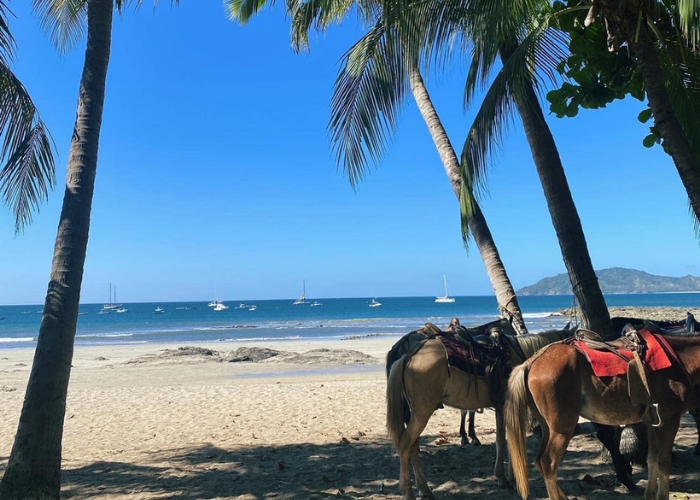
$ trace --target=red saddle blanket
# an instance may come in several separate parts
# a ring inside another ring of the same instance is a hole
[[[574,340],[573,344],[587,356],[590,362],[595,375],[601,377],[622,375],[627,373],[628,363],[620,357],[612,352],[593,349],[587,346],[584,342]],[[647,344],[647,349],[645,358],[645,362],[652,371],[661,370],[670,367],[672,363],[666,351],[661,345],[656,336],[646,329],[640,329],[638,332]],[[626,350],[617,351],[631,360],[633,357],[633,352]]]

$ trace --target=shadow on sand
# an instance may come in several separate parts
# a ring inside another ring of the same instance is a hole
[[[398,489],[398,460],[386,439],[373,442],[366,436],[353,440],[344,439],[334,444],[300,444],[280,446],[238,447],[231,450],[208,446],[153,451],[145,460],[141,454],[139,465],[124,457],[124,461],[103,461],[63,471],[62,498],[76,498],[186,500],[223,498],[244,500],[353,498],[391,500],[403,498]],[[515,491],[501,489],[492,475],[494,445],[460,447],[455,433],[422,437],[421,444],[424,471],[437,499],[512,500],[519,498]],[[611,466],[600,462],[598,443],[589,433],[575,438],[583,441],[567,453],[559,476],[561,486],[572,499],[627,499],[636,497],[617,484]],[[700,498],[695,492],[700,491],[700,459],[692,454],[692,446],[677,446],[674,456],[672,491],[683,493],[680,498]],[[531,498],[546,498],[546,491],[540,474],[530,466]],[[530,464],[538,444],[536,437],[529,437],[528,442]],[[635,468],[635,478],[643,488],[646,469]],[[8,457],[0,457],[0,475],[4,472]]]

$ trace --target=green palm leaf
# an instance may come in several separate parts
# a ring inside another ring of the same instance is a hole
[[[338,164],[343,166],[352,186],[356,187],[363,178],[370,157],[373,162],[378,162],[395,131],[399,112],[407,94],[407,80],[400,47],[393,43],[397,39],[385,36],[385,27],[381,20],[345,54],[342,61],[343,65],[336,80],[331,105],[331,118],[329,124],[332,145],[336,152]]]
[[[462,168],[468,170],[465,174],[478,191],[484,187],[488,164],[502,145],[504,135],[513,119],[514,103],[517,95],[525,95],[525,89],[532,85],[537,89],[549,83],[554,84],[559,77],[556,68],[565,57],[566,37],[559,31],[547,28],[546,24],[542,24],[527,36],[513,50],[487,90],[465,141],[461,157]],[[480,69],[470,72],[469,76],[473,78],[486,73],[489,61],[485,61],[476,53],[472,66]],[[474,87],[478,86],[479,80],[467,81],[465,93],[465,106],[470,105]],[[489,60],[494,55],[488,53]]]
[[[73,49],[78,42],[84,38],[86,31],[87,0],[34,0],[34,10],[38,15],[42,28],[49,34],[52,41],[59,51],[64,53]]]
[[[32,210],[37,210],[40,202],[48,198],[48,193],[55,185],[55,171],[53,153],[54,146],[53,141],[25,88],[6,65],[0,63],[0,133],[3,137],[2,149],[0,155],[5,163],[0,173],[0,188],[4,200],[15,216],[15,232],[19,233],[32,221]]]

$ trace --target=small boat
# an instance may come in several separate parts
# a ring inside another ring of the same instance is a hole
[[[244,303],[240,303],[238,307],[236,308],[241,309],[246,309],[250,307],[248,306],[248,305]],[[253,306],[249,306],[251,307]]]
[[[161,314],[165,312],[165,310],[164,309],[160,307],[156,307],[155,311],[153,311],[157,314]]]
[[[305,284],[305,280],[303,280],[303,292],[301,296],[295,301],[294,301],[293,305],[298,305],[305,304],[307,303],[306,299]]]
[[[219,301],[216,305],[213,310],[216,311],[221,311],[229,309],[229,306],[226,306],[223,302]]]
[[[453,303],[455,302],[455,298],[449,296],[449,294],[445,276],[444,274],[443,277],[445,290],[445,294],[444,296],[436,297],[435,302],[438,303]]]
[[[213,301],[209,303],[208,302],[208,307],[215,307],[217,305],[217,301]]]
[[[380,307],[382,304],[375,299],[372,299],[372,300],[369,305],[369,307],[373,307],[372,308],[376,307]]]
[[[118,309],[115,311],[118,313],[124,313],[128,312],[128,308],[124,308],[122,307]]]
[[[253,311],[257,310],[257,305],[252,305],[248,307],[249,312],[250,311]]]
[[[314,301],[311,305],[311,307],[322,306],[322,303],[318,302],[319,301]]]
[[[109,300],[111,301],[107,304],[104,304],[102,310],[102,311],[109,312],[115,311],[123,305],[117,303],[116,284],[114,287],[114,302],[112,302],[112,285],[110,282],[110,295]]]

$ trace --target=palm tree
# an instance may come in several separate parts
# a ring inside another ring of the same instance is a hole
[[[658,132],[663,140],[664,149],[672,158],[688,195],[696,223],[700,220],[700,107],[698,75],[700,70],[698,55],[700,36],[700,18],[698,14],[698,3],[694,0],[679,0],[640,2],[613,0],[592,0],[585,24],[589,24],[601,18],[608,34],[608,50],[618,50],[621,44],[626,43],[630,48],[640,70],[645,90]]]
[[[462,176],[475,184],[484,183],[487,161],[500,145],[503,132],[512,114],[517,111],[521,118],[545,195],[562,254],[572,285],[572,290],[580,306],[585,326],[605,335],[613,332],[608,310],[591,261],[582,227],[553,137],[544,117],[537,94],[542,78],[534,68],[544,68],[544,77],[553,78],[553,67],[564,58],[565,39],[549,28],[549,2],[498,0],[452,0],[444,2],[416,2],[412,0],[386,0],[384,11],[398,24],[408,52],[429,59],[461,42],[470,46],[473,57],[466,86],[465,103],[471,103],[476,87],[486,84],[496,62],[500,59],[502,66],[490,85],[466,139],[462,154]],[[469,214],[469,208],[463,204],[463,213]]]
[[[25,88],[9,67],[15,55],[16,43],[9,29],[8,19],[10,12],[5,1],[0,0],[0,134],[4,135],[0,157],[5,162],[0,172],[0,189],[5,204],[9,206],[15,217],[15,234],[19,233],[32,221],[32,212],[38,209],[39,203],[47,198],[49,190],[55,186],[54,143],[31,98]]]
[[[66,186],[54,252],[53,264],[34,358],[17,432],[6,471],[0,485],[0,497],[4,500],[32,498],[41,499],[58,499],[60,495],[60,473],[62,440],[66,401],[77,322],[81,286],[90,226],[90,217],[98,159],[100,133],[111,44],[112,19],[115,6],[121,11],[127,0],[34,0],[44,27],[51,31],[54,40],[61,49],[68,49],[80,39],[86,26],[87,42],[83,71],[80,82],[77,115],[69,154]]]
[[[485,264],[503,316],[509,319],[518,333],[528,333],[515,293],[481,209],[472,195],[471,186],[461,179],[459,160],[429,95],[417,61],[404,58],[399,37],[388,36],[387,28],[379,14],[381,5],[373,1],[359,2],[361,16],[370,21],[376,16],[374,27],[344,55],[344,64],[336,81],[332,105],[331,130],[338,161],[344,168],[353,187],[362,179],[368,166],[367,155],[378,161],[388,140],[387,135],[394,131],[397,121],[398,110],[409,87],[433,140],[457,199],[466,199],[472,209],[464,224],[466,245],[468,233],[472,234]],[[340,22],[356,2],[341,1],[322,5],[312,2],[287,4],[293,21],[292,40],[297,51],[308,47],[308,32],[313,21],[322,29],[331,22]],[[228,0],[230,16],[244,24],[262,7],[261,2],[242,0]]]

